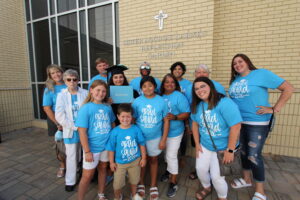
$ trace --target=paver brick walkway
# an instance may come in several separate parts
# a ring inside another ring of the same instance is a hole
[[[33,200],[37,199],[48,200],[75,200],[77,197],[77,186],[75,192],[64,192],[64,178],[56,178],[56,172],[58,165],[53,147],[54,143],[51,138],[47,136],[47,131],[39,128],[27,128],[2,135],[2,143],[0,143],[0,200],[9,200],[13,199],[20,200]],[[268,200],[300,200],[300,158],[295,158],[282,156],[264,155],[266,172],[266,189]],[[189,180],[187,176],[194,167],[194,161],[192,157],[187,157],[185,166],[180,169],[178,179],[179,189],[176,196],[171,199],[178,200],[190,200],[194,199],[195,192],[199,189],[200,185],[198,180]],[[229,186],[228,200],[250,200],[254,192],[253,188],[234,190]],[[97,199],[97,187],[95,183],[91,183],[89,190],[86,196],[86,200],[93,200]],[[168,184],[166,183],[158,182],[161,200],[169,199],[166,195]],[[109,184],[106,189],[107,198],[113,199],[113,193],[112,184]],[[159,167],[159,177],[164,171],[166,166],[162,158]],[[129,187],[124,187],[124,200],[129,199]],[[214,193],[205,199],[217,199],[215,191]],[[230,181],[235,177],[228,177],[227,180]],[[149,186],[146,186],[147,190],[148,193]]]

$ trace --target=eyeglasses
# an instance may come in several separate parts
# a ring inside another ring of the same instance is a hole
[[[151,69],[150,66],[146,66],[142,65],[141,67],[140,65],[140,69],[144,69],[149,70]]]
[[[67,78],[67,80],[66,78],[67,82],[72,82],[70,81],[77,82],[78,79],[76,78]]]

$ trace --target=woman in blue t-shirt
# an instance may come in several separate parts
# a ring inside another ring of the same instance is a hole
[[[167,169],[165,173],[161,176],[161,181],[167,181],[170,175],[170,184],[167,193],[167,197],[174,197],[178,188],[177,182],[176,178],[178,173],[178,161],[177,157],[178,155],[178,151],[184,132],[185,124],[184,126],[184,121],[189,118],[190,108],[189,104],[186,98],[180,91],[180,87],[178,82],[172,74],[168,74],[163,77],[161,88],[161,93],[162,97],[168,105],[168,112],[167,117],[170,121],[170,127],[166,143],[166,152],[165,156],[167,164]]]
[[[256,183],[255,186],[255,193],[253,199],[266,199],[263,183],[265,181],[264,166],[261,153],[269,131],[269,123],[271,115],[280,111],[287,101],[291,96],[293,92],[293,86],[286,81],[270,71],[265,69],[257,69],[246,55],[242,54],[238,54],[233,57],[231,65],[231,78],[230,82],[229,95],[238,106],[242,116],[243,120],[242,124],[240,142],[242,146],[242,152],[243,178],[235,179],[232,184],[232,188],[239,188],[251,186],[251,170]],[[273,89],[278,89],[281,91],[281,95],[273,107],[268,103],[268,88]]]
[[[196,171],[203,188],[201,191],[196,193],[196,199],[201,200],[211,193],[211,181],[216,191],[219,200],[226,200],[227,196],[228,188],[225,177],[220,175],[220,169],[216,151],[224,151],[224,163],[229,163],[233,161],[234,157],[233,153],[237,145],[242,119],[237,106],[232,100],[217,92],[212,81],[206,77],[200,77],[195,79],[193,86],[192,115],[191,114],[193,136],[195,141],[196,159]]]
[[[60,66],[53,64],[47,67],[46,71],[47,75],[47,79],[45,83],[45,88],[43,96],[43,109],[47,115],[48,135],[53,137],[57,130],[62,130],[62,126],[59,124],[55,118],[55,112],[56,100],[58,93],[60,93],[62,89],[63,89],[67,88],[63,81],[63,70]],[[57,158],[60,162],[60,166],[58,171],[57,172],[57,177],[63,177],[65,173],[65,155],[62,151],[64,147],[64,146],[63,142],[58,142],[56,145],[56,150]],[[63,148],[58,148],[59,146],[63,147]]]

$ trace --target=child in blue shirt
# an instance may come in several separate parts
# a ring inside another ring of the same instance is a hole
[[[83,171],[81,180],[79,185],[78,196],[78,200],[83,200],[85,194],[88,188],[88,186],[95,172],[96,168],[98,169],[98,192],[99,200],[105,200],[104,190],[105,186],[106,170],[108,162],[108,155],[106,150],[105,152],[105,147],[108,140],[110,131],[114,125],[115,117],[112,110],[111,106],[107,104],[108,97],[107,94],[107,87],[106,83],[100,80],[95,80],[91,86],[88,96],[85,101],[85,103],[80,109],[76,121],[75,126],[78,127],[78,130],[83,151]]]
[[[130,104],[120,104],[118,108],[117,115],[120,122],[120,125],[116,127],[111,131],[110,136],[108,142],[106,146],[106,150],[108,151],[111,170],[114,171],[114,181],[113,185],[115,197],[115,199],[122,199],[121,190],[125,183],[126,172],[128,175],[129,181],[131,185],[131,194],[134,200],[139,198],[137,192],[137,185],[140,180],[140,175],[141,167],[144,167],[146,164],[146,151],[144,137],[141,130],[135,125],[131,125],[132,119],[133,110]]]

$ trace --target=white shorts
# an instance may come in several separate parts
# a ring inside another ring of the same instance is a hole
[[[146,141],[146,145],[147,155],[153,157],[157,156],[163,151],[159,149],[159,144],[161,140],[161,137],[151,140]]]
[[[106,151],[101,151],[103,152],[96,153],[92,153],[93,155],[93,160],[95,161],[91,162],[87,162],[85,159],[85,154],[83,151],[83,169],[88,169],[86,170],[94,169],[98,166],[99,162],[107,162],[109,161],[108,156],[108,152]]]
[[[166,151],[165,158],[167,162],[167,171],[171,173],[172,174],[177,175],[178,173],[178,157],[177,159],[178,151],[183,135],[183,133],[178,136],[169,138],[169,137],[167,138],[166,145]]]

